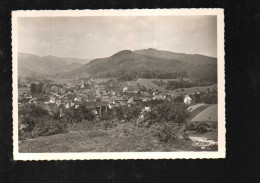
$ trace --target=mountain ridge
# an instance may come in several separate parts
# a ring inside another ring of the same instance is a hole
[[[216,58],[200,55],[196,55],[177,53],[172,52],[168,51],[162,51],[154,49],[145,49],[141,50],[123,50],[116,53],[110,56],[110,57],[95,59],[77,69],[73,70],[68,73],[64,73],[64,76],[74,75],[79,75],[83,73],[89,74],[98,77],[116,77],[124,72],[137,73],[138,77],[143,71],[155,72],[159,73],[163,76],[163,73],[176,73],[177,75],[181,75],[178,73],[188,73],[193,74],[197,76],[202,75],[210,76],[210,71],[214,75],[216,75],[217,62]]]
[[[191,55],[195,55],[207,57],[217,59],[217,57],[210,56],[201,54],[193,53],[195,54],[189,53],[176,52],[167,50],[163,50],[152,48],[145,48],[147,49],[143,49],[133,50],[134,51],[139,51],[146,50],[157,51],[166,52],[170,52],[176,54]]]
[[[98,58],[91,60],[86,60],[87,64],[82,64],[78,63],[80,59],[64,57],[49,56],[41,57],[31,54],[22,53],[18,54],[18,65],[19,71],[26,70],[26,72],[32,71],[33,73],[37,72],[41,74],[56,75],[63,77],[73,77],[91,75],[95,77],[120,77],[127,74],[133,77],[155,77],[160,76],[161,78],[174,77],[183,77],[212,78],[217,79],[217,58],[196,54],[177,53],[169,51],[159,50],[148,48],[149,49],[133,50],[122,50],[108,57],[102,58]]]
[[[134,50],[134,52],[148,56],[159,58],[174,59],[182,61],[189,63],[198,64],[204,64],[204,62],[208,62],[210,64],[216,64],[217,58],[212,57],[198,54],[194,54],[180,53],[168,51],[163,50],[159,50],[151,48],[147,48],[149,49]]]
[[[41,57],[33,54],[27,53],[18,53],[18,73],[29,74],[33,73],[44,74],[48,74],[46,75],[52,74],[56,74],[64,72],[67,72],[77,68],[83,65],[82,62],[87,63],[90,61],[85,59],[80,59],[65,57],[59,57],[50,55]]]
[[[76,59],[80,61],[81,59],[83,63],[85,61],[90,61],[94,59],[81,58],[69,57],[60,56],[50,55],[41,56],[34,54],[30,53],[18,52],[18,55],[27,55],[39,57],[44,58],[49,58],[47,57],[51,58],[51,57],[55,58],[70,59]]]

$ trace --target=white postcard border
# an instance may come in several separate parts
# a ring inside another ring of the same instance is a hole
[[[225,123],[225,77],[224,64],[225,66],[224,57],[224,9],[134,9],[132,10],[44,10],[14,11],[12,13],[12,50],[13,76],[12,74],[13,82],[13,156],[14,160],[88,160],[97,159],[101,160],[108,159],[120,160],[127,159],[201,159],[208,159],[225,158],[226,154],[226,142],[225,138],[226,134]],[[18,150],[18,85],[17,48],[17,17],[29,17],[68,16],[76,17],[83,16],[172,16],[174,15],[217,15],[217,41],[218,73],[218,151],[212,152],[207,152],[203,151],[197,152],[123,152],[102,152],[98,153],[94,152],[72,152],[50,153],[20,153]]]

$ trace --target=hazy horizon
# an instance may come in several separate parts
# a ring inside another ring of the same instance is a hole
[[[40,56],[32,53],[18,52],[18,54],[28,54],[37,56],[41,57],[45,57],[50,56],[64,58],[70,58],[86,60],[91,60],[89,61],[96,59],[101,58],[105,58],[107,57],[103,57],[91,58],[92,59],[86,58],[74,57],[66,56],[62,56],[50,55],[46,55]],[[208,56],[206,57],[218,58],[216,57],[210,56],[201,54],[191,53],[183,53],[171,51],[170,52],[178,53],[183,54],[197,55]],[[130,49],[124,49],[112,54],[112,55],[106,56],[109,57],[117,53],[121,51],[128,50]],[[142,49],[139,50],[152,49],[156,49],[154,48],[144,48]],[[168,51],[170,50],[161,50],[157,49],[155,50],[162,51]],[[137,50],[129,50],[132,51],[139,51]]]
[[[159,50],[190,54],[197,54],[217,58],[217,27],[216,16],[145,16],[139,17],[135,16],[129,17],[121,17],[116,16],[112,17],[39,17],[35,18],[29,17],[18,18],[18,53],[23,53],[36,55],[41,57],[48,56],[66,57],[91,60],[97,58],[101,58],[108,57],[122,50],[131,50],[131,51],[151,48]]]

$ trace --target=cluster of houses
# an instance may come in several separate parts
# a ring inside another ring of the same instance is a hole
[[[95,83],[95,80],[91,79],[86,80],[81,80],[70,82],[66,84],[53,85],[45,88],[44,97],[34,97],[28,92],[22,93],[19,97],[19,105],[22,105],[26,103],[34,103],[39,105],[43,108],[47,110],[51,113],[58,110],[62,116],[64,110],[74,108],[76,109],[83,105],[87,108],[92,109],[95,114],[101,115],[103,111],[116,107],[125,106],[129,106],[134,105],[138,103],[143,102],[154,100],[167,100],[171,101],[175,97],[174,95],[166,94],[156,90],[152,91],[140,91],[138,87],[129,86],[125,86],[121,88],[116,92],[110,87],[105,84],[99,83]],[[184,99],[184,103],[189,104],[191,103],[191,99],[187,94]]]

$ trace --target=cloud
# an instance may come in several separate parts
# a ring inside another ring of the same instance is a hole
[[[216,57],[217,49],[216,17],[212,16],[160,16],[156,17],[152,16],[132,16],[128,17],[108,16],[102,16],[100,17],[56,17],[20,18],[18,22],[18,50],[24,52],[40,55],[49,55],[86,58],[95,58],[106,57],[112,55],[118,51],[127,49],[134,50],[153,47],[154,48],[178,52],[203,54]]]
[[[86,37],[87,35],[87,38],[94,36],[93,35],[92,33],[87,33]]]
[[[72,45],[76,43],[75,39],[71,38],[73,37],[60,36],[62,37],[58,37],[57,43],[61,45]]]

